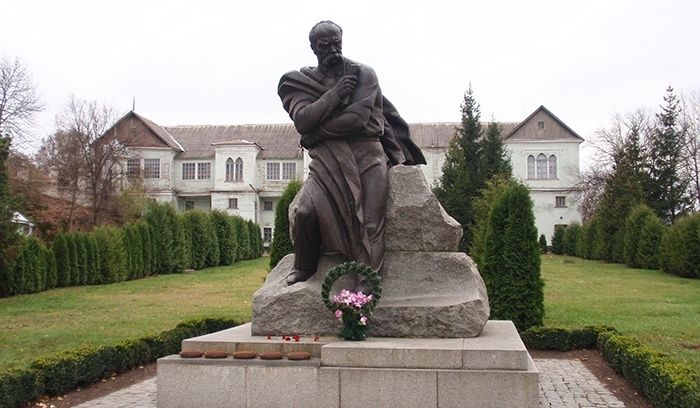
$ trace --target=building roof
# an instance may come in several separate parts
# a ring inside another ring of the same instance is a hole
[[[128,112],[118,120],[100,136],[100,139],[111,133],[121,123],[129,117],[133,117],[140,121],[158,138],[170,148],[180,151],[184,150],[180,143],[162,127],[142,116],[137,114],[132,110]]]
[[[261,148],[261,159],[284,159],[301,158],[302,152],[299,146],[300,137],[292,124],[249,124],[239,125],[165,126],[165,130],[181,143],[185,150],[177,155],[177,159],[202,159],[214,157],[215,147],[226,145],[239,145],[254,144]],[[454,138],[459,122],[443,122],[439,123],[421,123],[409,124],[411,136],[419,147],[428,148],[447,148],[451,139]],[[500,123],[503,135],[507,135],[518,123]]]
[[[300,137],[293,124],[257,124],[235,125],[198,125],[160,126],[132,111],[126,115],[132,114],[141,121],[157,136],[169,146],[178,151],[176,159],[209,159],[215,156],[215,148],[225,145],[254,145],[260,148],[260,158],[265,159],[299,159],[303,156],[299,143]],[[447,148],[454,137],[460,122],[409,123],[411,137],[420,148]],[[500,122],[501,132],[505,140],[512,136],[537,114],[542,111],[550,116],[574,137],[584,140],[542,105],[522,122]],[[484,131],[489,122],[482,122]]]
[[[515,126],[510,132],[506,133],[504,140],[506,140],[515,134],[539,113],[542,112],[549,116],[553,119],[563,128],[571,134],[569,135],[579,140],[579,143],[585,141],[585,139],[579,135],[550,111],[542,105],[538,108],[524,120]],[[553,134],[548,132],[547,132],[543,132],[543,135]]]
[[[183,145],[185,151],[177,155],[177,159],[198,159],[213,158],[216,146],[223,144],[255,144],[262,149],[260,154],[262,159],[289,159],[302,157],[302,152],[299,146],[299,135],[292,124],[249,124],[251,125],[181,126],[170,126],[164,128]]]

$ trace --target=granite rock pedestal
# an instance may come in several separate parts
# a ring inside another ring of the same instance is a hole
[[[462,227],[445,212],[432,192],[418,167],[399,165],[389,169],[389,191],[385,240],[387,249],[382,276],[382,298],[370,321],[370,335],[377,337],[462,338],[478,336],[488,319],[489,307],[485,285],[474,262],[465,254],[457,251],[462,234]],[[254,294],[252,335],[281,335],[286,334],[333,335],[339,332],[340,324],[324,306],[320,297],[321,285],[326,272],[345,260],[336,255],[326,254],[321,257],[316,273],[307,281],[288,286],[285,280],[294,265],[294,255],[288,255],[269,273],[263,287]],[[352,279],[336,284],[338,290],[342,287],[352,288]]]

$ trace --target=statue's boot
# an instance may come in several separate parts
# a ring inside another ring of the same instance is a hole
[[[288,286],[296,283],[305,281],[309,279],[313,275],[313,271],[308,271],[294,268],[291,273],[287,276],[286,281]]]

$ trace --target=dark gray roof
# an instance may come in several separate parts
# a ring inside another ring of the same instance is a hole
[[[262,150],[260,154],[262,159],[286,159],[301,158],[302,153],[299,147],[299,135],[292,124],[251,124],[243,125],[165,126],[164,130],[175,138],[185,150],[176,157],[180,159],[202,159],[214,157],[214,144],[239,144],[243,141],[258,145]],[[418,146],[425,148],[446,148],[455,134],[459,122],[443,122],[441,123],[422,123],[410,124],[411,136]],[[510,133],[517,123],[501,123],[501,132],[504,136]],[[484,129],[488,123],[483,123]]]
[[[265,159],[301,158],[302,153],[299,147],[299,135],[292,124],[250,124],[252,125],[182,126],[164,127],[183,147],[185,151],[179,154],[176,158],[183,159],[201,159],[214,157],[214,147],[211,143],[218,143],[246,141],[257,145],[262,148],[261,157]]]

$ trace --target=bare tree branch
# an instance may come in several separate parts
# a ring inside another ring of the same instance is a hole
[[[34,127],[36,114],[44,109],[30,75],[23,64],[16,59],[13,62],[3,58],[0,62],[0,133],[10,136],[14,144],[20,145],[28,142],[28,131]]]

